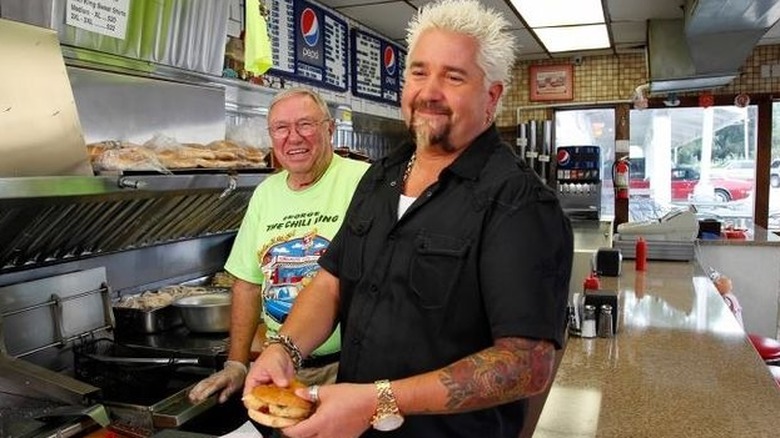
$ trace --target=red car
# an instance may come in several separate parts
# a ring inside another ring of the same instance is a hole
[[[725,178],[719,177],[711,177],[710,182],[714,188],[714,195],[716,200],[720,202],[725,202],[743,199],[749,196],[753,189],[754,183],[750,180]],[[698,184],[700,177],[699,173],[695,168],[687,167],[677,167],[672,169],[671,182],[671,195],[672,201],[687,201],[693,193],[696,185]],[[650,190],[650,183],[649,179],[632,179],[629,187],[633,190]],[[641,193],[632,192],[636,195]]]

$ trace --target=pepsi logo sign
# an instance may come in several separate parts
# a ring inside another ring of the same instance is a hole
[[[566,150],[559,150],[557,153],[557,158],[558,164],[563,166],[568,165],[571,159],[571,157],[570,153]]]
[[[396,71],[397,61],[395,50],[390,46],[386,46],[384,51],[383,58],[383,63],[387,74],[394,75]]]
[[[303,38],[306,44],[310,47],[315,46],[318,42],[320,34],[320,27],[317,15],[313,9],[307,7],[302,12],[300,20],[300,27]]]

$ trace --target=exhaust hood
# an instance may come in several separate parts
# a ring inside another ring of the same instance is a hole
[[[691,55],[691,49],[685,36],[684,29],[684,21],[680,19],[666,19],[662,20],[649,20],[648,27],[647,66],[649,74],[650,94],[718,88],[728,84],[737,76],[739,67],[744,59],[740,59],[738,65],[732,70],[718,72],[709,74],[698,72]]]
[[[651,94],[709,89],[725,86],[738,76],[741,67],[760,39],[780,18],[780,2],[765,0],[736,1],[730,0],[689,0],[686,4],[686,14],[684,19],[661,19],[648,21],[647,63]]]

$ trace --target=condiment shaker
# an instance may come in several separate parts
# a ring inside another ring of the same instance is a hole
[[[614,333],[613,317],[612,312],[612,306],[608,304],[603,304],[600,309],[599,319],[598,326],[598,336],[604,338],[613,337]]]
[[[596,323],[596,310],[595,306],[591,305],[585,305],[581,328],[581,336],[584,338],[593,338],[597,336]]]

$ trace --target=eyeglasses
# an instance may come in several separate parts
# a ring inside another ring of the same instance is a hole
[[[316,131],[322,123],[330,121],[330,119],[325,119],[318,121],[303,119],[294,123],[295,131],[301,136],[309,136],[315,133]],[[277,139],[285,139],[291,134],[291,125],[287,124],[279,124],[269,127],[269,132],[272,138]]]

